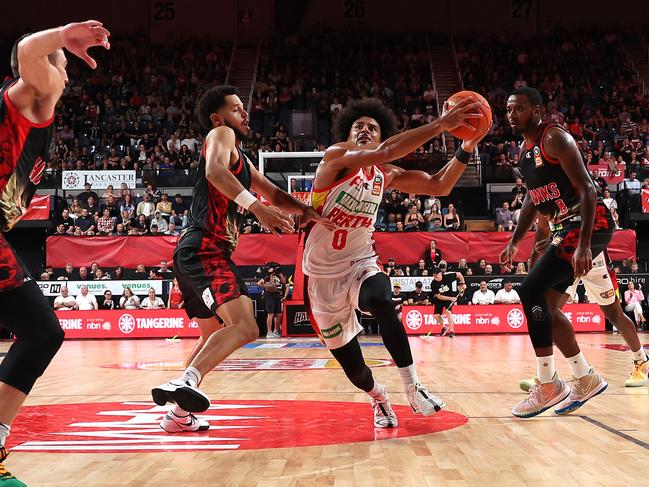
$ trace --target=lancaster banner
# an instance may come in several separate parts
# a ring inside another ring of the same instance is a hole
[[[201,334],[196,322],[188,319],[187,315],[183,309],[163,309],[159,310],[63,311],[55,312],[64,331],[66,339],[149,338],[197,337]]]
[[[472,333],[527,333],[527,322],[521,305],[458,305],[451,308],[455,324],[455,334]],[[434,313],[434,306],[403,306],[402,313],[402,322],[407,333],[415,335],[426,334],[440,334],[442,327],[442,323]],[[564,306],[563,311],[570,321],[577,332],[600,332],[605,331],[605,318],[599,306],[592,304],[572,304]],[[446,324],[445,317],[442,321]]]
[[[85,184],[91,184],[93,190],[101,189],[105,189],[111,184],[117,191],[124,182],[128,188],[132,189],[136,187],[136,172],[133,170],[105,170],[89,171],[83,170],[79,171],[74,170],[70,171],[63,171],[62,176],[62,190],[80,190],[84,189]]]

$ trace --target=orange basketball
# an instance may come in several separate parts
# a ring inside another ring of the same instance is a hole
[[[476,134],[483,134],[487,133],[491,126],[492,122],[492,112],[489,104],[485,98],[477,92],[471,91],[461,91],[452,95],[447,101],[449,109],[453,107],[466,98],[471,98],[475,101],[481,103],[480,109],[483,113],[483,117],[479,119],[470,119],[469,123],[476,128],[476,132],[472,132],[465,127],[459,127],[449,132],[456,138],[464,140],[470,139],[476,136]]]

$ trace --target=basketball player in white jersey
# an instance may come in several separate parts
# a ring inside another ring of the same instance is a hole
[[[381,428],[397,427],[398,423],[385,388],[374,379],[370,370],[365,364],[357,337],[362,330],[355,313],[356,309],[369,313],[377,320],[385,346],[398,367],[408,399],[414,412],[429,416],[446,405],[426,390],[418,380],[407,336],[392,303],[390,279],[383,272],[373,247],[372,233],[384,191],[389,187],[409,193],[438,195],[447,195],[462,174],[477,143],[486,134],[477,132],[473,140],[463,142],[452,161],[432,176],[422,171],[408,171],[389,163],[407,155],[443,131],[469,125],[468,120],[481,117],[476,110],[478,105],[467,100],[429,124],[391,136],[396,132],[396,117],[377,99],[366,99],[351,103],[339,114],[334,127],[335,136],[340,142],[329,147],[317,169],[312,191],[312,206],[338,227],[333,230],[319,225],[310,229],[305,242],[303,265],[305,277],[305,300],[313,326],[354,385],[369,394],[374,414],[374,426]]]
[[[625,387],[640,387],[649,384],[649,361],[647,355],[642,346],[633,322],[624,312],[617,295],[618,288],[616,275],[610,267],[610,263],[606,252],[602,252],[593,259],[592,269],[585,275],[578,279],[562,294],[557,309],[561,309],[569,297],[575,295],[576,289],[580,281],[584,284],[587,297],[591,303],[597,303],[606,317],[621,333],[633,356],[633,368],[629,377],[625,382]],[[565,350],[572,350],[565,345],[570,341],[575,341],[570,322],[561,311],[557,316],[553,316],[553,340],[558,349],[566,356]],[[542,254],[550,241],[551,235],[550,223],[544,218],[540,218],[537,227],[535,238],[535,248],[531,259],[532,263]],[[520,380],[520,388],[527,393],[535,383],[535,378]]]

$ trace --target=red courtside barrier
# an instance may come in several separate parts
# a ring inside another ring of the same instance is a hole
[[[154,237],[60,237],[54,236],[47,239],[47,264],[62,269],[69,261],[74,267],[85,266],[96,260],[102,267],[114,267],[118,265],[133,269],[139,264],[150,266],[158,265],[162,259],[171,261],[177,238],[168,236]],[[422,257],[431,239],[435,239],[444,259],[450,262],[458,262],[462,257],[473,263],[483,258],[492,263],[498,262],[498,256],[509,240],[510,234],[506,232],[429,232],[386,233],[376,232],[374,237],[378,254],[385,262],[392,256],[399,265],[416,263]],[[234,263],[238,265],[258,265],[266,261],[274,261],[282,265],[295,265],[298,252],[298,235],[275,236],[266,234],[240,235],[239,244],[233,256]],[[614,261],[636,257],[636,236],[634,230],[620,230],[615,233],[609,248],[609,254]],[[530,231],[520,245],[515,261],[526,261],[529,257],[534,241],[534,234]]]

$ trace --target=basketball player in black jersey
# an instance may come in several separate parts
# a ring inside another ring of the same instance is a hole
[[[530,337],[537,356],[537,381],[526,399],[514,406],[512,413],[519,417],[533,417],[558,404],[555,414],[567,414],[582,406],[588,400],[606,389],[608,383],[587,363],[574,338],[574,330],[569,329],[573,336],[565,351],[574,379],[569,387],[556,373],[553,354],[553,320],[558,320],[563,292],[575,281],[588,273],[592,269],[593,256],[605,251],[615,229],[610,213],[598,195],[596,185],[589,175],[578,147],[571,135],[559,125],[542,123],[541,116],[542,98],[536,89],[525,87],[514,91],[507,101],[507,116],[514,132],[524,137],[524,144],[521,152],[520,165],[528,190],[524,200],[518,223],[510,241],[500,256],[501,263],[509,268],[517,252],[517,245],[531,227],[538,214],[556,224],[562,223],[562,230],[554,235],[550,244],[526,277],[519,292],[527,320]]]
[[[16,224],[28,206],[44,173],[51,140],[55,106],[62,94],[67,82],[65,48],[82,59],[94,70],[96,63],[86,52],[92,46],[110,47],[108,40],[109,33],[98,21],[88,21],[39,32],[19,39],[12,50],[11,65],[14,77],[0,86],[0,232],[7,232]],[[64,333],[51,307],[23,264],[0,233],[0,325],[10,330],[17,337],[0,366],[0,487],[17,487],[25,485],[9,473],[2,464],[7,455],[4,445],[12,422],[37,379],[41,376],[62,344]]]
[[[230,86],[218,86],[207,91],[199,101],[198,112],[201,123],[209,130],[200,160],[193,196],[188,228],[183,232],[174,255],[174,268],[183,296],[188,317],[197,319],[202,334],[187,360],[187,369],[181,378],[156,387],[152,391],[153,400],[160,405],[172,402],[177,404],[163,419],[161,426],[167,432],[200,431],[208,428],[208,423],[197,420],[191,413],[205,411],[210,405],[210,399],[197,388],[204,376],[237,349],[259,337],[259,331],[246,287],[231,259],[237,243],[244,208],[254,214],[262,225],[273,233],[292,233],[294,225],[291,217],[280,210],[302,216],[302,224],[311,223],[333,226],[329,221],[276,186],[257,171],[240,149],[241,141],[247,138],[250,131],[247,114],[235,88]],[[250,189],[266,198],[273,206],[266,206],[250,193]]]

